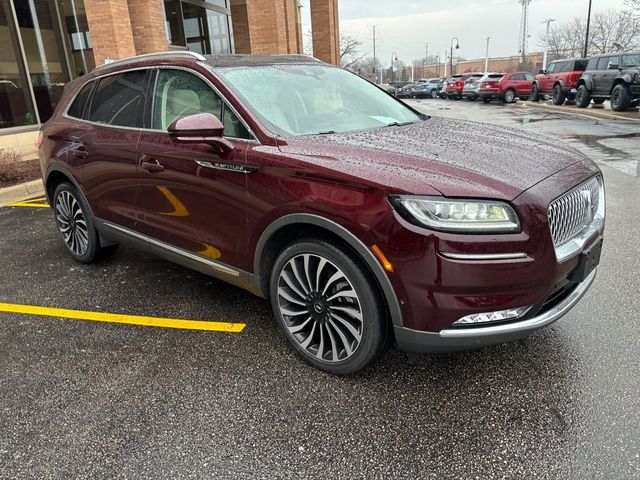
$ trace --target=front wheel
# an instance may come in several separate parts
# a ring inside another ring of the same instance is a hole
[[[271,276],[270,296],[277,323],[296,353],[312,366],[334,374],[349,374],[362,370],[381,355],[388,343],[389,330],[383,305],[379,294],[367,272],[339,248],[318,239],[307,239],[290,244],[276,259]]]
[[[591,95],[586,86],[583,84],[578,87],[575,100],[577,108],[587,108],[591,101]]]
[[[439,94],[437,90],[432,90],[430,94],[431,98],[433,99],[437,99],[439,96]]]
[[[624,111],[630,106],[631,102],[631,93],[628,85],[622,83],[617,85],[613,90],[610,101],[612,110],[617,112]]]
[[[84,263],[90,263],[109,256],[115,252],[117,245],[102,247],[100,243],[100,239],[94,224],[89,207],[83,197],[71,183],[63,182],[56,189],[53,196],[53,208],[57,225],[64,244],[70,254],[78,261]]]

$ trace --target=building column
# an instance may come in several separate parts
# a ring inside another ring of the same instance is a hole
[[[168,50],[168,41],[165,26],[165,14],[162,0],[128,0],[130,21],[135,45],[136,54],[141,54],[158,52]]]
[[[97,66],[102,65],[107,57],[113,60],[129,57],[135,55],[135,45],[133,37],[127,0],[84,0],[87,19],[92,40],[95,62]]]
[[[301,30],[298,14],[298,0],[231,0],[231,12],[233,27],[235,51],[240,54],[258,54],[270,55],[279,54],[302,53]]]
[[[314,56],[322,61],[336,65],[340,65],[340,39],[339,28],[338,5],[337,0],[311,0],[311,15],[312,25],[313,47]]]

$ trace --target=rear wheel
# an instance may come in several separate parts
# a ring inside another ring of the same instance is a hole
[[[389,331],[384,308],[378,292],[368,274],[341,249],[317,239],[305,239],[289,245],[277,258],[271,276],[270,289],[271,301],[278,325],[297,354],[307,362],[315,367],[334,374],[350,374],[363,369],[381,355],[388,344]]]
[[[591,101],[591,95],[587,88],[585,84],[581,84],[577,90],[576,97],[575,101],[578,108],[587,108]]]
[[[56,189],[53,196],[53,208],[57,225],[64,244],[70,254],[78,261],[84,263],[90,263],[108,257],[116,251],[117,245],[102,247],[100,243],[100,239],[96,229],[88,206],[84,198],[72,184],[63,181]]]
[[[533,84],[531,94],[531,100],[535,102],[541,101],[542,97],[540,93],[539,88],[537,84]]]
[[[631,102],[631,93],[628,85],[621,83],[620,82],[613,90],[611,97],[611,109],[618,112],[626,110],[630,106]]]
[[[511,89],[509,89],[505,91],[503,95],[503,99],[504,103],[514,103],[516,96],[515,90]]]
[[[430,95],[432,99],[436,99],[440,96],[439,95],[438,91],[434,89],[435,90],[431,90]]]
[[[553,91],[553,101],[554,105],[563,105],[566,99],[566,96],[561,85],[557,84],[554,88]]]

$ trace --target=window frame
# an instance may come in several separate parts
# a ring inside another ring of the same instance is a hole
[[[71,100],[68,104],[63,115],[74,120],[84,120],[88,121],[87,116],[88,111],[88,107],[92,102],[96,87],[98,83],[95,78],[90,80],[90,81],[83,83]],[[76,117],[69,114],[69,111],[84,89],[90,86],[89,94],[85,102],[82,112],[81,117]]]
[[[204,81],[221,99],[223,103],[222,115],[224,115],[224,108],[230,108],[231,110],[242,123],[252,138],[247,139],[232,137],[223,137],[229,140],[257,144],[261,144],[253,130],[238,111],[226,98],[214,84],[203,74],[190,68],[173,65],[162,65],[160,66],[148,66],[125,69],[120,70],[103,74],[90,79],[81,85],[65,107],[62,117],[74,121],[81,122],[100,127],[109,128],[132,130],[143,132],[159,132],[167,134],[167,130],[155,129],[151,128],[153,106],[157,84],[158,70],[163,69],[181,70],[195,75]],[[96,87],[101,79],[111,76],[116,75],[142,70],[147,71],[148,84],[147,88],[151,93],[151,101],[149,101],[149,93],[146,97],[143,112],[143,127],[133,127],[119,126],[94,122],[86,118],[89,104],[93,101]],[[69,109],[85,86],[92,82],[94,82],[91,94],[88,100],[83,113],[85,118],[79,118],[68,115]]]

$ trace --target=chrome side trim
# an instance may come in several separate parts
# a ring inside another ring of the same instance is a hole
[[[526,259],[528,254],[521,252],[515,253],[493,254],[465,254],[446,252],[439,252],[443,257],[456,260],[481,261],[503,260],[522,259]]]
[[[176,247],[126,228],[107,222],[103,222],[104,226],[111,228],[142,241],[200,263],[204,264],[213,269],[221,273],[235,277],[239,277],[240,272],[222,264]]]
[[[574,307],[590,287],[595,279],[597,270],[594,270],[566,299],[548,311],[536,317],[526,320],[513,322],[508,324],[483,327],[446,329],[439,332],[438,336],[444,339],[450,339],[473,338],[491,336],[497,336],[526,331],[533,331],[544,327],[558,320]]]

